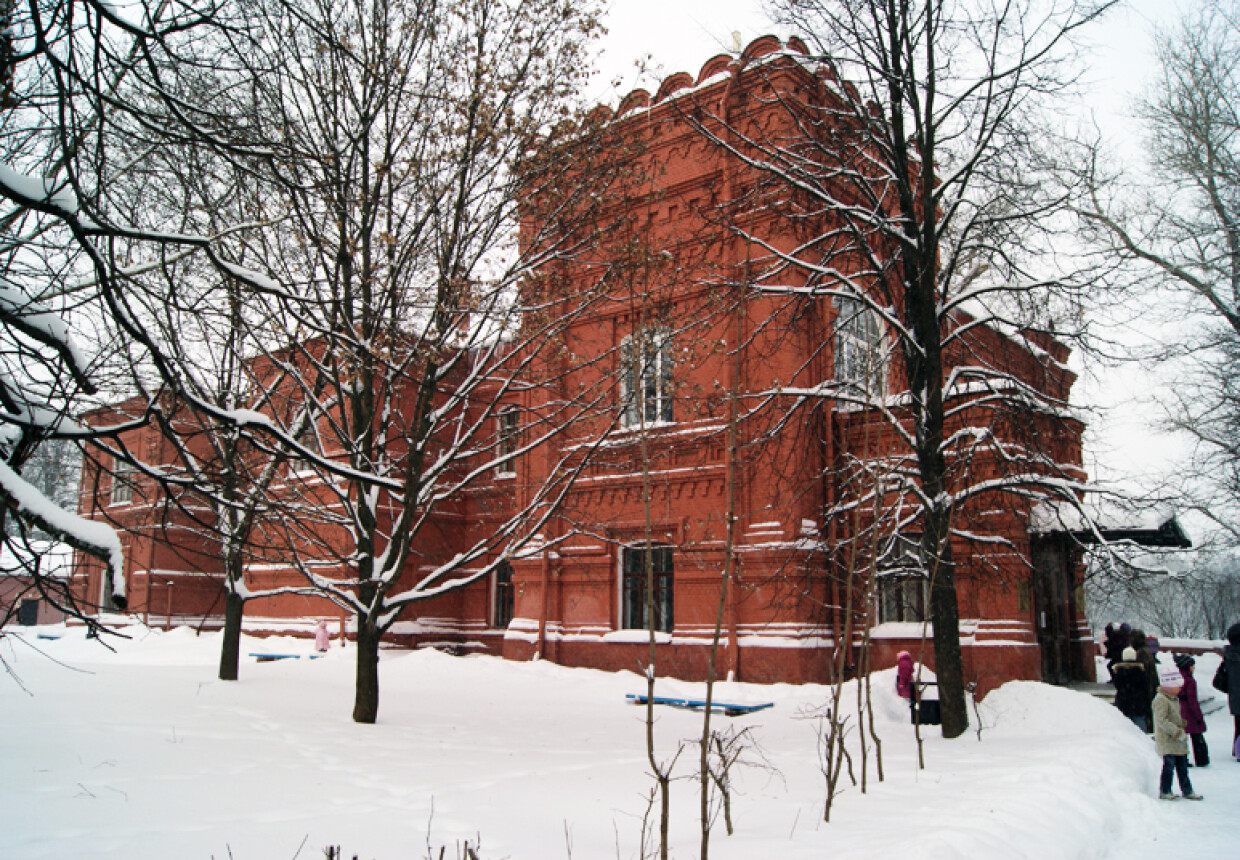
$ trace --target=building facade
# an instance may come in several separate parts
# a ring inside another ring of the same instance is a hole
[[[834,228],[749,155],[746,140],[798,140],[809,133],[802,108],[829,101],[839,84],[807,60],[802,44],[763,37],[738,56],[715,56],[696,75],[672,74],[655,93],[632,92],[605,122],[631,145],[616,153],[632,170],[609,204],[621,216],[588,255],[546,262],[539,276],[570,295],[596,290],[602,300],[556,335],[561,341],[519,371],[557,380],[554,385],[516,385],[493,419],[498,458],[485,484],[463,495],[421,539],[419,565],[450,557],[576,463],[574,477],[535,544],[488,560],[495,570],[483,579],[407,609],[389,637],[403,645],[436,645],[594,668],[640,670],[648,660],[651,626],[661,675],[704,678],[718,628],[717,673],[748,681],[826,681],[840,648],[846,669],[891,666],[902,649],[934,664],[927,622],[927,569],[919,557],[900,361],[881,313],[788,262],[796,248]],[[1068,349],[1043,332],[1001,331],[958,312],[945,322],[955,336],[947,361],[957,368],[981,362],[1031,399],[958,384],[949,430],[1000,442],[953,450],[952,479],[960,497],[953,540],[966,677],[983,692],[1008,679],[1092,679],[1094,647],[1080,598],[1080,544],[1067,529],[1030,527],[1040,480],[1082,484],[1081,423],[1066,410],[1074,377],[1066,367]],[[125,528],[129,611],[168,621],[222,612],[218,542],[206,529],[190,527],[191,513],[159,504],[155,484],[111,463],[95,463],[84,475],[83,511]],[[306,629],[340,611],[322,597],[289,594],[255,601],[247,609],[248,630]],[[610,391],[608,404],[540,446],[523,446],[524,430],[582,392]],[[297,575],[268,547],[246,570],[247,587],[256,590],[294,583]],[[127,447],[156,464],[169,458],[150,424],[126,431]],[[83,597],[106,594],[100,567],[83,561],[74,577]],[[1038,452],[1020,480],[1001,454],[1015,449]]]

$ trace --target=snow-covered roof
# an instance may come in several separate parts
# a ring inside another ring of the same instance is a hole
[[[1164,506],[1131,507],[1104,501],[1088,501],[1078,505],[1063,501],[1048,501],[1035,505],[1030,515],[1029,532],[1035,535],[1066,534],[1084,543],[1097,543],[1100,538],[1107,541],[1126,541],[1145,546],[1190,548],[1191,541],[1176,519],[1174,511]]]
[[[34,563],[33,555],[40,556],[39,570],[42,575],[63,579],[71,575],[74,559],[74,549],[66,543],[47,541],[29,541],[29,550],[19,545],[15,554],[13,544],[7,543],[0,546],[0,576],[30,576]]]

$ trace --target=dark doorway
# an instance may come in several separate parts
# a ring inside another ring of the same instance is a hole
[[[1038,643],[1041,651],[1042,677],[1044,682],[1065,686],[1071,679],[1071,633],[1072,607],[1071,572],[1069,566],[1070,554],[1060,541],[1038,541],[1032,546],[1034,617]]]
[[[512,621],[514,609],[513,574],[513,568],[506,562],[502,562],[498,567],[495,574],[495,579],[493,613],[493,627],[506,629]]]
[[[18,621],[21,626],[35,626],[38,622],[38,616],[39,600],[35,599],[23,599],[20,604],[18,611]]]

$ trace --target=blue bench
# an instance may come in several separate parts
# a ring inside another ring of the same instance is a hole
[[[317,659],[323,655],[319,654],[312,654],[308,655],[284,653],[250,652],[249,656],[257,659],[257,662],[268,662],[286,659],[299,659],[303,656],[307,656],[311,659]]]
[[[626,694],[626,699],[636,705],[645,705],[649,700],[655,704],[700,711],[706,708],[706,701],[702,699],[694,699],[678,697],[667,697],[657,696],[650,698],[643,694]],[[746,704],[711,701],[711,712],[719,712],[730,717],[752,713],[773,707],[774,703]]]

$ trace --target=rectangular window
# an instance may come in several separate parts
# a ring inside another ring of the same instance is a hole
[[[665,328],[652,327],[642,329],[625,338],[621,345],[620,356],[620,382],[621,422],[623,426],[630,427],[670,422],[674,421],[673,404],[673,361],[671,332]]]
[[[908,576],[904,577],[887,575],[879,577],[878,588],[879,608],[878,619],[880,623],[891,622],[922,622],[926,620],[927,582],[925,576]]]
[[[897,536],[887,546],[878,566],[877,583],[878,622],[923,622],[927,619],[928,591],[928,581],[922,559],[919,536]]]
[[[314,421],[308,421],[305,425],[295,432],[294,440],[307,451],[315,455],[322,454],[321,444]],[[315,469],[313,461],[302,456],[295,448],[290,455],[288,462],[288,470],[292,475],[311,475]]]
[[[125,460],[114,459],[111,476],[110,505],[119,505],[131,503],[133,499],[134,483],[136,476],[136,470],[133,464]]]
[[[625,629],[650,629],[650,610],[654,611],[654,630],[671,633],[674,625],[673,598],[673,548],[664,546],[629,548],[623,549],[623,593],[621,627]],[[646,565],[649,558],[654,584],[653,594],[648,589]]]
[[[520,424],[519,425],[520,414],[518,408],[512,407],[502,410],[497,417],[497,431],[498,435],[497,456],[498,461],[495,470],[497,475],[511,476],[516,474],[516,463],[515,458],[518,448]]]
[[[858,299],[842,297],[837,300],[837,314],[835,334],[834,378],[836,382],[853,394],[864,397],[883,396],[886,386],[886,348],[883,325],[880,316]]]

